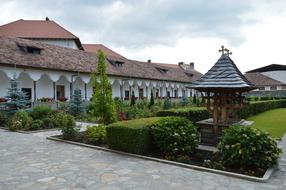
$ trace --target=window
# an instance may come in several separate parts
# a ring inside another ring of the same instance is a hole
[[[176,97],[177,99],[178,95],[178,90],[176,88],[174,91],[174,97]]]
[[[167,91],[167,97],[170,97],[170,91]]]
[[[30,88],[22,88],[21,91],[25,93],[27,97],[27,100],[31,100],[32,98],[32,89]],[[31,102],[30,102],[26,105],[30,106],[31,104]]]
[[[121,66],[125,63],[122,61],[115,60],[107,59],[109,63],[113,65],[114,66],[119,67],[123,67]]]
[[[144,90],[145,89],[141,88],[139,90],[139,98],[142,99],[144,98]]]
[[[185,97],[186,96],[186,92],[183,88],[182,90],[182,97]]]
[[[124,96],[126,100],[127,98],[127,101],[130,97],[130,93],[127,89],[125,92],[125,96]]]
[[[38,53],[38,56],[41,52],[42,48],[37,47],[33,46],[22,45],[18,44],[19,49],[24,52],[27,53],[33,54],[37,55]]]
[[[160,97],[159,96],[159,89],[156,89],[156,98]]]
[[[272,86],[271,85],[270,90],[277,90],[277,87],[276,86]]]
[[[167,72],[168,70],[168,69],[156,67],[156,68],[159,72],[163,74]]]
[[[58,100],[65,97],[65,86],[63,85],[57,85],[56,88],[56,96],[57,100]]]
[[[259,87],[259,89],[258,87],[259,91],[264,91],[265,89],[265,87]]]

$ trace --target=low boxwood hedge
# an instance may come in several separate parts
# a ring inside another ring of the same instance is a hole
[[[251,102],[243,107],[238,113],[240,117],[246,119],[246,118],[263,112],[266,111],[273,109],[286,107],[286,101],[285,99],[281,99],[279,100],[271,100],[263,101]]]
[[[160,119],[160,117],[152,117],[148,118],[145,118],[118,122],[108,125],[106,129],[107,145],[108,143],[109,148],[122,151],[139,154],[143,154],[143,155],[149,152],[151,148],[151,134],[150,129],[149,127],[154,123]]]
[[[198,121],[210,118],[211,116],[210,112],[205,108],[203,107],[191,107],[187,108],[182,108],[176,109],[162,110],[158,112],[157,111],[157,116],[174,116],[185,117],[194,123]]]

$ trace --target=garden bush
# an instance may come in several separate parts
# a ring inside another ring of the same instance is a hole
[[[50,107],[46,106],[35,106],[31,112],[30,111],[30,115],[33,119],[37,120],[35,119],[42,119],[48,116],[52,111],[52,109]]]
[[[182,108],[176,109],[162,110],[158,112],[157,111],[157,116],[174,116],[185,117],[195,123],[195,122],[206,119],[210,118],[211,116],[210,112],[205,108],[203,107],[190,107],[188,108]]]
[[[8,124],[8,128],[12,131],[20,130],[29,129],[32,123],[33,119],[29,116],[28,112],[22,110],[18,110],[9,121]]]
[[[149,118],[145,118],[126,121],[119,122],[108,125],[106,129],[106,133],[107,141],[109,148],[122,151],[139,154],[145,154],[151,151],[152,144],[151,139],[151,134],[150,129],[149,127],[154,123],[160,119],[161,118],[155,117],[151,117]]]
[[[253,169],[259,168],[262,169],[266,169],[275,165],[280,154],[281,150],[277,146],[276,141],[267,133],[263,131],[253,128],[249,127],[237,126],[231,126],[230,128],[225,130],[221,140],[218,146],[219,152],[221,154],[223,163],[225,166],[234,168]]]
[[[77,136],[79,132],[79,128],[76,127],[76,124],[73,116],[66,114],[62,114],[62,118],[59,122],[59,125],[64,139],[73,139]]]
[[[195,149],[198,145],[199,141],[199,137],[198,132],[195,126],[188,119],[181,117],[165,117],[167,118],[162,118],[152,125],[151,129],[153,130],[151,132],[153,137],[153,141],[157,148],[168,157],[170,156],[172,157],[187,156],[191,154]]]
[[[273,109],[279,108],[286,107],[286,101],[285,99],[281,99],[279,100],[271,100],[263,101],[251,102],[243,107],[239,112],[238,110],[238,115],[242,118],[246,118],[257,114],[266,111]]]
[[[40,129],[43,125],[43,121],[39,119],[37,119],[33,121],[29,128],[31,130],[36,130]]]
[[[86,137],[88,141],[94,144],[99,144],[106,143],[106,126],[104,125],[101,125],[97,126],[88,126],[86,131],[85,134],[86,132]]]
[[[0,126],[4,126],[2,127],[6,126],[6,125],[8,121],[8,116],[6,112],[4,111],[0,111]]]

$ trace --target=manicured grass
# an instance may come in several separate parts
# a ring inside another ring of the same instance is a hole
[[[278,108],[280,109],[276,109],[264,112],[255,116],[250,117],[246,120],[253,121],[254,121],[254,124],[251,126],[253,127],[264,130],[270,133],[272,137],[279,138],[281,138],[284,134],[286,131],[286,108]]]

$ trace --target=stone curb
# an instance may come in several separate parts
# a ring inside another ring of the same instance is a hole
[[[58,128],[53,128],[49,129],[43,129],[39,130],[27,131],[20,130],[12,131],[10,132],[17,132],[25,134],[30,134],[42,132],[56,131],[60,129]],[[9,129],[4,127],[0,127],[0,129],[1,129],[5,130],[10,131]]]
[[[47,139],[56,141],[70,144],[77,145],[94,149],[99,150],[115,153],[142,159],[154,161],[166,164],[169,164],[177,166],[196,170],[218,174],[247,180],[257,182],[263,183],[267,182],[270,178],[275,169],[271,168],[267,170],[262,178],[252,176],[248,176],[243,174],[239,174],[225,171],[214,169],[198,166],[181,163],[177,162],[160,159],[141,155],[123,152],[106,148],[77,142],[67,140],[63,140],[52,136],[50,137],[46,137]]]

